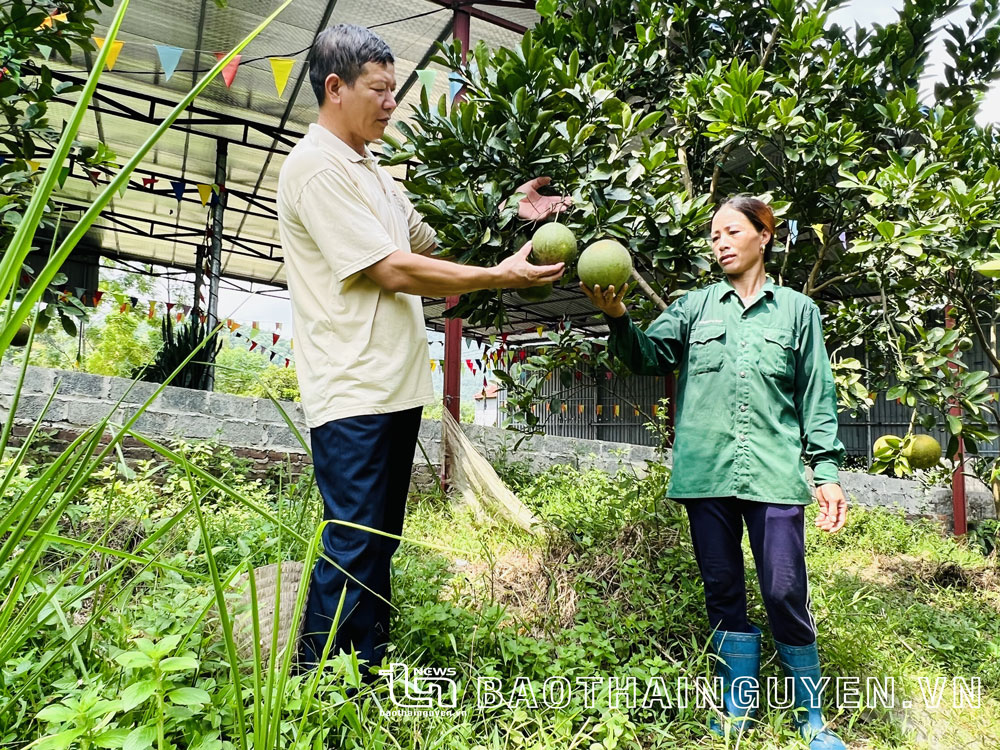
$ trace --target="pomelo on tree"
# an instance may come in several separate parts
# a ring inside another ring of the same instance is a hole
[[[580,256],[577,268],[579,279],[590,289],[600,285],[602,291],[613,285],[618,292],[630,277],[633,268],[630,252],[618,241],[605,239],[595,242],[586,248]]]
[[[22,347],[26,345],[28,341],[30,332],[30,324],[26,323],[23,323],[14,335],[10,343],[11,346]]]
[[[902,439],[894,435],[884,435],[877,438],[873,446],[873,455],[877,457],[880,451],[887,448],[898,448]]]
[[[909,462],[912,468],[925,469],[934,467],[940,460],[942,453],[942,448],[939,442],[932,436],[923,434],[909,436],[904,442],[902,454]]]
[[[565,225],[555,222],[551,222],[542,225],[535,232],[531,239],[532,251],[528,260],[537,265],[549,265],[561,262],[568,264],[577,258],[577,241],[573,232]]]
[[[549,297],[553,291],[553,283],[548,283],[542,285],[524,288],[516,290],[518,296],[528,302],[536,302],[541,301]]]
[[[993,278],[996,278],[1000,277],[1000,260],[992,260],[975,267],[975,270],[982,275]]]

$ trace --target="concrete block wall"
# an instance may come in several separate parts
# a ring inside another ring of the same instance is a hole
[[[256,476],[264,476],[280,464],[290,465],[294,473],[309,463],[307,454],[271,400],[167,387],[136,422],[135,430],[153,439],[209,439],[233,447],[237,454],[254,462]],[[14,436],[23,436],[38,417],[52,392],[56,392],[43,424],[57,446],[72,441],[83,429],[100,421],[120,399],[122,403],[111,421],[120,424],[154,393],[158,385],[76,372],[29,367],[15,418]],[[566,464],[582,469],[594,467],[614,474],[623,464],[641,470],[647,461],[657,460],[656,450],[643,446],[543,435],[524,437],[503,429],[478,425],[462,425],[471,442],[488,458],[525,462],[535,472],[555,464]],[[951,490],[945,487],[924,488],[919,481],[841,471],[843,489],[856,504],[899,507],[911,516],[926,516],[950,522],[952,510]],[[414,461],[414,485],[431,487],[441,456],[441,430],[439,422],[423,420]],[[992,495],[984,485],[967,477],[968,513],[969,520],[995,517]],[[9,366],[0,368],[0,420],[6,420],[19,371]],[[282,402],[282,406],[308,444],[309,436],[299,403]],[[125,439],[122,450],[129,459],[152,458],[151,450],[134,440]],[[421,445],[435,468],[428,467]]]

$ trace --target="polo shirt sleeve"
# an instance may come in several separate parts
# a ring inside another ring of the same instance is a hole
[[[420,213],[416,211],[406,194],[398,185],[394,185],[404,204],[409,231],[411,251],[423,255],[437,244],[437,237],[434,231],[423,219]]]
[[[400,248],[393,241],[356,186],[347,175],[336,169],[322,169],[309,179],[302,188],[297,205],[298,218],[330,266],[339,282],[383,259]]]
[[[803,311],[799,329],[798,359],[795,374],[794,397],[802,435],[804,455],[807,463],[812,467],[815,484],[839,483],[838,470],[845,455],[845,449],[838,436],[837,398],[830,360],[826,351],[819,309],[813,302]]]
[[[624,363],[636,375],[661,375],[674,371],[681,361],[688,337],[689,325],[686,297],[681,297],[666,308],[645,332],[641,331],[627,314],[617,319],[605,316],[610,329],[608,346],[610,351]]]

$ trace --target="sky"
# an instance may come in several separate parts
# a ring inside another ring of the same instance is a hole
[[[290,332],[292,323],[290,304],[287,299],[276,299],[222,289],[220,296],[220,315],[224,318],[232,318],[242,321],[259,321],[262,330],[273,330],[273,323],[281,322],[283,331]],[[897,16],[897,11],[902,5],[902,0],[854,0],[832,14],[831,20],[844,26],[879,24],[891,23]],[[939,38],[932,44],[929,60],[929,74],[922,87],[922,96],[929,97],[935,79],[941,75],[942,61],[945,56],[943,41]],[[1000,122],[1000,89],[995,88],[987,96],[980,119],[984,122]],[[953,13],[952,20],[959,21],[968,18],[967,6]],[[472,346],[466,346],[462,359],[478,357],[478,350]],[[439,358],[438,352],[443,350],[443,346],[432,344],[431,357]],[[163,289],[159,299],[166,299],[167,290]],[[431,341],[437,341],[440,337],[432,334]]]

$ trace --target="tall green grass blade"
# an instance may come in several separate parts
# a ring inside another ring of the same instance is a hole
[[[85,116],[90,102],[98,83],[129,4],[129,0],[122,0],[105,36],[105,43],[100,50],[91,71],[49,163],[0,262],[0,299],[6,300],[19,277],[22,265],[30,250],[32,239],[42,219],[45,207],[57,183],[61,168],[68,155]],[[0,358],[6,350],[14,333],[26,317],[10,316],[13,300],[0,337]]]

